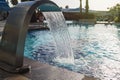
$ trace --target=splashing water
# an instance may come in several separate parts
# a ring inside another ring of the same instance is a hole
[[[70,42],[70,37],[67,27],[67,23],[66,25],[64,17],[62,13],[63,12],[43,12],[43,14],[45,17],[47,21],[48,25],[49,26],[55,41],[56,47],[56,55],[55,53],[56,57],[54,60],[57,62],[64,63],[72,63],[73,65],[74,61],[73,50],[72,50]]]
[[[97,24],[92,25],[88,24],[82,24],[71,21],[71,23],[68,23],[68,30],[70,34],[72,46],[74,53],[74,65],[61,63],[57,63],[53,61],[52,61],[55,56],[54,57],[55,52],[55,48],[54,39],[50,31],[44,30],[46,31],[35,31],[29,32],[27,37],[26,44],[25,52],[26,56],[32,58],[32,59],[40,61],[44,63],[48,63],[55,66],[63,67],[70,70],[80,73],[90,76],[93,76],[99,78],[101,80],[120,80],[120,40],[120,26],[113,25]]]

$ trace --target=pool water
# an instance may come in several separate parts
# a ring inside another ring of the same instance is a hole
[[[42,30],[30,31],[27,36],[25,46],[25,52],[24,50],[25,56],[26,56],[32,59],[37,60],[44,63],[48,63],[52,65],[63,67],[73,71],[85,74],[91,76],[97,77],[101,79],[102,80],[120,80],[120,39],[120,26],[113,25],[97,24],[89,25],[91,24],[84,24],[69,22],[68,25],[68,30],[70,34],[72,48],[74,52],[74,64],[67,64],[55,62],[54,59],[56,57],[55,52],[55,43],[52,35],[50,31],[48,30]]]

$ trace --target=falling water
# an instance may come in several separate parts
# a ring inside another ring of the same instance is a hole
[[[54,38],[56,46],[56,58],[54,60],[61,63],[74,63],[74,59],[73,52],[72,47],[71,49],[70,37],[67,27],[66,23],[65,22],[64,16],[63,16],[62,12],[43,12],[43,14],[45,17],[47,21],[48,25],[50,28],[52,34]]]

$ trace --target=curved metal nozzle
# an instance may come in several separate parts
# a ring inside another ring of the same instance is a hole
[[[60,9],[56,4],[51,1],[47,0],[42,0],[38,1],[33,1],[23,2],[19,4],[11,10],[9,15],[3,32],[2,37],[0,44],[0,68],[4,69],[5,70],[10,72],[14,72],[14,70],[18,69],[19,67],[19,69],[23,66],[24,50],[24,46],[27,32],[28,28],[28,25],[33,14],[36,8],[39,8],[41,12],[42,11],[60,11]]]

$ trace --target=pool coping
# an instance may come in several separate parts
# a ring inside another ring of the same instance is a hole
[[[72,71],[66,70],[68,69],[61,68],[54,66],[52,66],[48,64],[42,63],[38,61],[35,61],[31,59],[24,57],[24,65],[30,65],[31,67],[31,69],[28,73],[24,74],[14,74],[6,72],[0,69],[0,80],[99,80],[96,78],[87,76],[83,74],[77,73]]]

